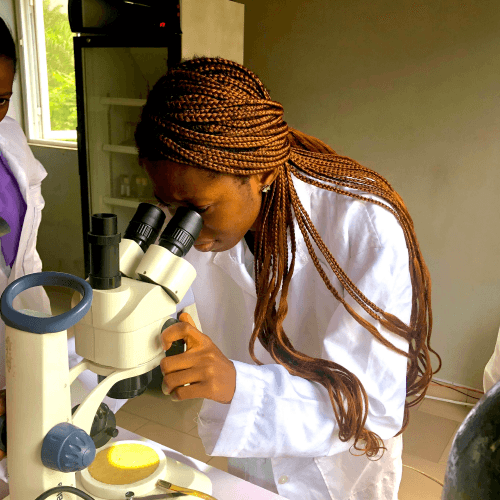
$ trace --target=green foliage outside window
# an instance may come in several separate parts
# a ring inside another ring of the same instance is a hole
[[[76,130],[77,120],[75,79],[73,45],[73,35],[70,29],[67,12],[61,12],[62,6],[57,6],[50,10],[49,0],[43,0],[43,12],[44,16],[47,70],[49,94],[51,127],[51,131]]]

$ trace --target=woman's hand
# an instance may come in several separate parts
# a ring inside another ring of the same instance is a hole
[[[236,371],[232,362],[222,354],[209,337],[200,332],[196,327],[194,321],[188,313],[182,313],[179,318],[180,322],[169,327],[162,332],[161,337],[164,350],[168,350],[174,341],[184,339],[187,347],[185,352],[177,355],[166,357],[161,361],[160,366],[164,376],[163,381],[164,390],[170,394],[175,394],[176,400],[181,400],[197,398],[204,398],[225,404],[231,403],[236,387]],[[184,387],[185,383],[191,385]]]
[[[6,413],[6,391],[5,389],[0,391],[0,416],[5,415]],[[0,450],[0,460],[2,460],[6,455],[7,454]]]

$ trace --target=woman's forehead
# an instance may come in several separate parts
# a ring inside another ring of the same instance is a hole
[[[200,182],[208,183],[211,179],[207,172],[200,168],[181,164],[166,160],[161,160],[152,162],[146,161],[147,172],[151,174],[155,181],[183,184],[202,183]]]
[[[222,176],[213,178],[208,172],[203,169],[166,160],[152,162],[145,162],[146,169],[152,178],[155,188],[156,195],[163,196],[165,202],[177,200],[188,200],[195,197],[198,201],[208,201],[220,197],[227,189],[227,176]],[[207,200],[200,200],[204,198]]]

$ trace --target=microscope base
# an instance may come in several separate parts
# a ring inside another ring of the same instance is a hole
[[[209,478],[201,472],[166,456],[167,470],[162,478],[160,478],[172,483],[172,484],[190,488],[210,495],[212,492],[212,484]],[[88,491],[82,484],[81,473],[76,473],[76,487],[86,492],[95,500],[109,500],[109,498],[97,496]],[[169,492],[164,489],[156,488],[147,493],[148,496],[153,495],[165,495]],[[68,498],[72,497],[76,500],[80,500],[78,496],[67,493],[63,493],[63,498]],[[199,500],[199,497],[195,497],[191,495],[186,495],[181,498],[188,500]],[[143,494],[137,494],[138,497],[146,496]],[[10,500],[10,495],[5,498],[5,500]]]
[[[203,492],[203,493],[212,494],[212,485],[210,480],[205,474],[182,463],[168,457],[166,457],[167,465],[167,471],[161,479],[163,479],[175,485],[186,487]],[[168,493],[165,489],[155,488],[147,493],[147,496],[154,495],[164,495]],[[81,481],[81,474],[76,474],[76,487],[81,489],[87,492]],[[199,497],[188,495],[181,498],[188,500],[199,500]],[[88,493],[96,500],[108,500],[108,498],[100,497]],[[144,494],[137,494],[138,497],[145,496]]]

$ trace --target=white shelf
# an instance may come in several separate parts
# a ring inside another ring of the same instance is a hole
[[[103,145],[103,150],[113,152],[130,154],[134,155],[138,155],[138,148],[136,147],[130,146],[126,146],[114,145],[107,144]]]
[[[104,97],[100,99],[100,104],[105,105],[117,105],[137,107],[143,107],[146,103],[146,99],[121,98],[114,98]]]

